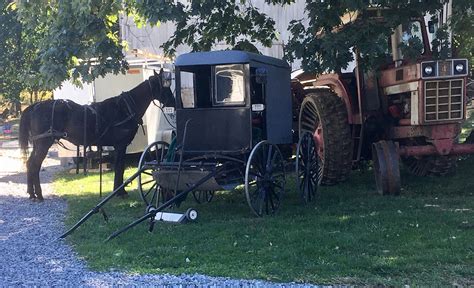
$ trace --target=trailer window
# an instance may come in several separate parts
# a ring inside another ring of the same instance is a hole
[[[233,64],[231,65],[219,65],[215,67],[215,79],[214,91],[213,104],[218,106],[225,105],[241,105],[245,104],[244,69],[244,65],[240,64]]]

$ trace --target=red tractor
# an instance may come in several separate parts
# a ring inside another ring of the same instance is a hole
[[[398,195],[400,191],[400,182],[399,161],[406,165],[408,170],[417,175],[446,175],[455,169],[456,155],[474,153],[474,144],[457,144],[461,129],[461,123],[466,119],[466,90],[468,70],[468,63],[466,59],[434,60],[430,45],[431,27],[424,18],[415,19],[406,27],[399,26],[388,42],[391,57],[375,71],[362,71],[357,64],[358,56],[355,52],[355,65],[353,71],[329,73],[318,76],[303,72],[293,78],[292,83],[294,103],[300,103],[299,111],[299,131],[310,130],[318,146],[318,154],[321,161],[320,174],[322,184],[331,185],[345,180],[355,164],[362,160],[372,159],[376,178],[377,190],[383,195]],[[418,37],[423,44],[424,51],[421,57],[416,61],[405,59],[400,50],[400,44],[409,37]],[[380,11],[373,10],[375,17],[381,17]]]

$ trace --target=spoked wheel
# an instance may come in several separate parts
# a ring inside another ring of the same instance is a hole
[[[372,156],[377,190],[380,195],[399,195],[401,190],[399,164],[399,156],[396,145],[391,141],[380,141],[373,144],[372,151]]]
[[[261,217],[265,214],[273,214],[279,209],[285,186],[285,180],[284,161],[281,153],[277,146],[269,143],[265,140],[258,143],[253,149],[249,157],[246,168],[245,177],[245,189],[247,201],[251,209],[256,215]]]
[[[162,141],[158,141],[149,145],[142,154],[139,161],[138,168],[146,167],[138,177],[138,189],[142,199],[148,207],[152,206],[157,207],[159,203],[164,203],[169,197],[168,193],[154,180],[153,173],[158,167],[161,162],[166,161],[169,145],[167,142]]]
[[[305,203],[311,202],[316,196],[320,178],[319,177],[319,165],[316,146],[311,132],[304,132],[300,138],[297,148],[296,157],[296,167],[297,183],[300,195],[302,199]]]
[[[455,156],[443,155],[429,155],[425,156],[415,156],[403,157],[401,158],[402,162],[410,173],[417,176],[446,176],[454,173],[456,169],[456,165],[457,159]],[[401,144],[407,146],[428,145],[429,143],[424,139],[420,137],[420,138],[411,139]],[[466,142],[468,141],[469,137],[473,136],[469,136]]]
[[[214,196],[214,192],[216,191],[193,191],[192,193],[195,200],[198,204],[200,204],[204,202],[210,203],[212,200]]]

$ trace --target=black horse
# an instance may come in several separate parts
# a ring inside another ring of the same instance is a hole
[[[39,176],[40,169],[50,147],[55,141],[63,138],[77,145],[113,146],[115,151],[114,176],[114,190],[123,183],[124,163],[126,148],[132,141],[140,124],[142,124],[142,118],[151,101],[157,99],[164,107],[175,107],[175,100],[168,85],[163,85],[168,80],[163,78],[164,72],[160,71],[128,92],[124,92],[120,95],[91,105],[82,105],[66,100],[51,100],[39,102],[26,108],[21,117],[19,132],[19,144],[26,156],[29,141],[33,144],[33,149],[26,164],[27,168],[27,190],[30,199],[43,200]],[[116,194],[122,196],[127,195],[124,188]]]

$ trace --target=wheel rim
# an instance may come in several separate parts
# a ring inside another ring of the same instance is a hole
[[[247,163],[245,177],[245,189],[247,201],[251,209],[254,214],[261,217],[265,214],[273,214],[279,209],[284,190],[285,180],[284,164],[282,155],[277,146],[264,141],[262,141],[255,146],[250,155]]]
[[[159,203],[164,203],[166,199],[169,195],[168,194],[153,178],[153,172],[157,171],[159,164],[165,160],[168,152],[169,144],[163,141],[158,141],[151,144],[145,149],[140,158],[138,166],[138,170],[146,166],[147,168],[138,175],[138,189],[142,199],[145,203],[147,207],[153,205],[157,207]]]
[[[316,151],[318,156],[318,161],[319,165],[317,178],[319,179],[318,181],[320,182],[323,176],[324,158],[324,133],[320,119],[319,114],[316,107],[314,103],[310,101],[303,102],[303,106],[300,112],[300,119],[299,124],[300,138],[305,134],[309,132],[312,136],[315,144],[317,147]]]
[[[376,145],[374,143],[372,150],[372,154],[373,166],[375,178],[377,192],[381,195],[385,194],[384,193],[384,189],[383,180],[387,176],[384,174],[384,170],[381,169],[381,166],[385,166],[385,162],[383,158],[380,154],[380,148]]]
[[[394,143],[390,141],[380,141],[373,144],[372,151],[372,158],[373,162],[376,185],[377,190],[379,194],[384,195],[400,195],[400,177],[398,157],[398,153],[396,147]]]
[[[304,133],[300,139],[298,144],[296,158],[296,163],[297,183],[299,191],[301,197],[304,202],[310,202],[314,199],[317,194],[317,189],[319,182],[319,171],[318,158],[316,155],[316,150],[315,143],[312,137],[312,133]]]
[[[193,191],[192,194],[196,202],[199,204],[203,203],[205,201],[209,204],[212,200],[214,196],[214,191]]]

